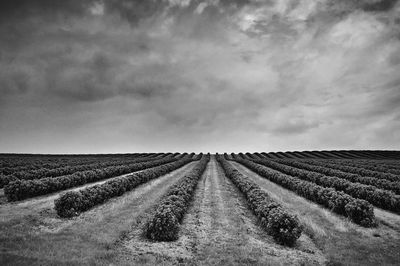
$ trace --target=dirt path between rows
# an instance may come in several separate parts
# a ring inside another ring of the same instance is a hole
[[[350,222],[347,218],[337,215],[322,207],[264,178],[242,165],[236,162],[231,162],[239,171],[249,177],[270,194],[270,196],[280,203],[287,209],[298,216],[302,224],[305,228],[305,232],[313,239],[319,249],[320,248],[328,259],[329,263],[333,265],[398,265],[400,258],[400,241],[399,224],[400,216],[380,210],[375,211],[379,224],[378,228],[367,229]]]
[[[305,240],[295,248],[289,248],[278,245],[272,239],[256,225],[256,218],[247,207],[243,197],[230,180],[226,177],[213,156],[197,187],[191,207],[185,217],[181,227],[179,240],[174,242],[162,242],[158,243],[148,241],[141,236],[139,231],[132,233],[123,244],[126,252],[123,260],[118,261],[122,264],[144,264],[151,265],[156,264],[173,265],[177,263],[200,265],[241,265],[245,264],[274,265],[299,265],[303,263],[310,265],[316,265],[323,264],[324,259],[319,251]]]
[[[93,264],[97,265],[106,264],[116,256],[116,244],[125,233],[130,231],[137,218],[143,216],[159,199],[165,193],[167,189],[192,169],[197,162],[192,162],[177,170],[142,185],[131,191],[110,200],[103,204],[72,219],[60,219],[52,208],[52,204],[44,204],[45,200],[40,204],[34,204],[35,210],[19,208],[24,213],[20,214],[16,211],[18,219],[10,219],[0,222],[0,241],[1,245],[0,256],[5,261],[11,261],[15,264],[24,265],[38,264],[42,265],[85,264]]]

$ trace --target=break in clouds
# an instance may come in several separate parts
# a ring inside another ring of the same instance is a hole
[[[189,151],[229,152],[234,151],[271,151],[329,149],[400,149],[400,3],[392,0],[321,0],[315,1],[283,0],[147,0],[71,1],[51,0],[12,0],[0,2],[0,152],[39,152],[43,153]]]

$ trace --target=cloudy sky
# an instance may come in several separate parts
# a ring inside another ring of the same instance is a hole
[[[69,153],[184,151],[230,152],[341,149],[400,149],[400,3],[395,0],[121,0],[8,0],[0,2],[0,152]]]

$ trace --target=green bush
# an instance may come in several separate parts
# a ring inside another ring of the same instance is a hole
[[[370,217],[374,217],[374,212],[373,207],[364,200],[355,200],[350,202],[344,207],[349,218],[355,222],[356,223],[366,227],[372,227],[376,225],[376,220]]]
[[[299,220],[295,216],[288,213],[282,210],[282,208],[274,208],[268,213],[267,222],[267,227],[266,225],[267,230],[279,244],[284,244],[289,246],[293,246],[302,233],[302,229],[299,223]]]
[[[173,241],[178,239],[179,227],[179,220],[176,216],[171,205],[161,205],[156,211],[153,217],[146,223],[145,227],[146,237],[153,240],[164,241]]]
[[[68,217],[72,217],[78,215],[82,206],[83,203],[82,194],[78,192],[68,192],[64,194],[59,198],[60,199],[55,200],[55,209],[57,213],[59,216],[64,218]]]

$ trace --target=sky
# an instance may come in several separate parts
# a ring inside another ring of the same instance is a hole
[[[351,149],[400,149],[400,2],[393,0],[114,0],[6,0],[0,3],[0,152],[31,153],[114,153],[137,152],[252,152]]]

